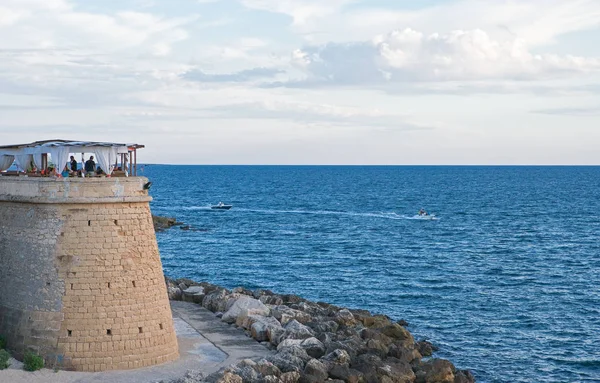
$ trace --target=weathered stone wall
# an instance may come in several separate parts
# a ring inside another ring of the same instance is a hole
[[[148,202],[150,198],[142,188],[144,178],[88,180],[79,179],[68,187],[69,180],[48,183],[47,179],[37,180],[10,180],[4,184],[6,177],[0,177],[0,333],[8,337],[8,346],[20,356],[27,348],[41,352],[50,366],[85,371],[138,368],[168,361],[178,358],[177,344]],[[27,193],[35,188],[55,191],[36,198]],[[22,184],[23,194],[18,190]]]

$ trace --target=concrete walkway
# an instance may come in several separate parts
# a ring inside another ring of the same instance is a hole
[[[134,370],[101,372],[93,373],[62,371],[55,372],[46,368],[36,372],[27,372],[21,369],[23,364],[13,359],[10,369],[0,371],[0,383],[150,383],[182,377],[189,370],[201,371],[207,375],[223,367],[234,363],[242,359],[266,356],[272,354],[267,348],[250,338],[246,337],[243,331],[235,328],[224,323],[211,312],[193,303],[171,301],[171,305],[175,327],[179,344],[180,358],[176,361],[161,365]]]

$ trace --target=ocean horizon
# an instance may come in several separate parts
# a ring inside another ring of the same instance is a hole
[[[441,348],[436,355],[451,360],[459,368],[472,370],[479,382],[597,382],[600,376],[600,268],[598,234],[600,230],[600,167],[592,165],[399,165],[146,165],[139,174],[152,180],[153,214],[172,216],[190,226],[190,230],[173,229],[156,234],[165,272],[170,277],[185,277],[229,287],[266,288],[279,293],[292,293],[342,306],[365,309],[408,321],[410,331],[419,339],[427,339]],[[234,205],[230,211],[216,212],[209,208],[220,201]],[[426,220],[416,214],[422,207],[435,217]]]

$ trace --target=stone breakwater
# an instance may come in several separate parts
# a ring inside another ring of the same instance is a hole
[[[468,370],[459,370],[449,361],[432,357],[435,347],[427,341],[417,341],[405,327],[406,323],[402,321],[396,322],[384,315],[373,315],[365,310],[352,310],[321,302],[312,302],[295,295],[282,295],[260,289],[251,291],[240,287],[230,290],[208,283],[198,283],[187,279],[171,280],[167,278],[166,282],[170,299],[194,302],[213,312],[225,322],[244,329],[246,334],[274,351],[273,355],[263,359],[241,361],[206,377],[201,374],[191,372],[183,378],[172,383],[206,382],[211,383],[319,383],[323,382],[376,383],[465,383],[476,382],[473,376]]]

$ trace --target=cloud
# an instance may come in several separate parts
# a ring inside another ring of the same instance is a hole
[[[576,116],[580,117],[593,116],[600,116],[600,106],[597,107],[592,107],[570,108],[557,108],[536,110],[532,113],[539,114],[553,115],[566,116]]]
[[[494,40],[483,30],[456,30],[446,34],[433,33],[428,35],[408,28],[375,37],[371,42],[334,43],[318,46],[310,46],[294,51],[292,60],[295,65],[305,71],[309,81],[331,84],[370,84],[404,82],[467,81],[475,81],[495,79],[510,80],[539,80],[575,74],[600,71],[600,59],[550,54],[533,54],[523,40],[517,38],[501,41]]]
[[[240,0],[245,7],[283,14],[290,16],[293,20],[293,24],[299,26],[313,23],[320,18],[337,13],[346,5],[356,2],[358,0],[329,0],[325,1],[321,0]]]
[[[363,128],[378,128],[398,130],[412,130],[431,129],[430,127],[426,127],[410,122],[408,116],[383,112],[375,109],[349,107],[327,104],[321,104],[273,100],[221,105],[205,109],[210,115],[220,118],[271,119],[286,120],[305,125],[334,126],[343,126]]]
[[[192,81],[205,82],[246,82],[254,80],[267,78],[276,76],[276,75],[284,72],[282,70],[271,68],[258,67],[256,68],[248,69],[233,73],[225,74],[208,74],[198,69],[192,70],[185,73],[181,76],[184,79]]]

